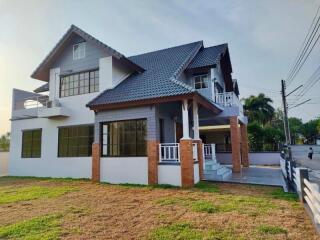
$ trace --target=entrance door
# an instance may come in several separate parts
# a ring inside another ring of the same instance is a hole
[[[178,144],[180,140],[183,136],[183,127],[181,123],[176,122],[175,124],[176,124],[175,128],[176,132],[176,141]]]

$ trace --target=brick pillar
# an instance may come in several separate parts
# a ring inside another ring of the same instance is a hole
[[[200,180],[203,180],[203,166],[204,162],[203,149],[203,145],[202,140],[193,140],[194,143],[197,143],[198,156],[199,166],[199,172]]]
[[[194,168],[193,155],[192,146],[193,140],[191,139],[181,139],[180,142],[180,152],[181,172],[181,181],[182,187],[193,187],[194,185]]]
[[[231,138],[231,142],[232,158],[233,172],[240,172],[241,170],[241,161],[240,142],[240,132],[238,126],[238,120],[237,116],[232,116],[234,117],[230,117],[230,124]]]
[[[100,144],[98,143],[93,143],[92,146],[92,181],[95,182],[100,182]]]
[[[158,184],[158,170],[159,152],[159,141],[155,140],[148,140],[147,142],[148,164],[148,184],[151,185]]]
[[[249,159],[249,155],[248,150],[249,152],[248,142],[247,129],[247,125],[243,124],[240,125],[241,135],[241,147],[242,159],[242,163],[244,167],[248,167],[250,166]]]

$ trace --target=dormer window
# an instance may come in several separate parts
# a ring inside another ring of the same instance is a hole
[[[85,57],[85,51],[86,43],[84,42],[76,44],[73,45],[73,60],[81,59]]]
[[[202,75],[198,75],[194,77],[194,88],[197,89],[201,89],[208,88],[208,83],[209,77],[208,79],[208,74],[204,74]]]

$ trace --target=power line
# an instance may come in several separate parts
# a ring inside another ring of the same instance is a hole
[[[288,76],[287,77],[288,85],[292,82],[294,78],[300,70],[303,64],[301,64],[301,62],[305,55],[317,32],[319,28],[320,24],[319,26],[318,24],[320,20],[320,17],[318,17],[316,24],[315,21],[317,17],[319,12],[320,6],[319,6],[315,15],[310,26],[303,42],[301,46],[297,56],[294,62],[296,62],[295,63],[289,72]],[[311,53],[309,53],[305,59],[304,61],[304,63],[310,54]],[[313,26],[313,30],[312,27],[312,25]],[[311,28],[312,29],[312,33],[311,30]]]

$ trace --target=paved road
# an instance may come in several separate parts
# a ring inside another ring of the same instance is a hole
[[[320,146],[310,145],[296,145],[291,147],[292,151],[293,158],[299,166],[301,166],[305,167],[309,169],[309,174],[310,180],[316,182],[320,184]],[[313,158],[312,160],[308,159],[307,155],[308,153],[309,147],[312,147],[314,152]]]

